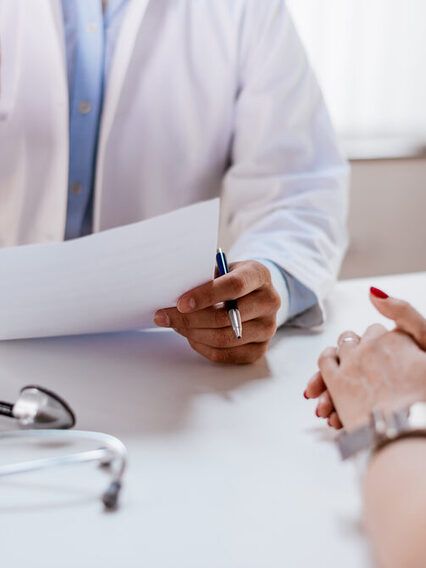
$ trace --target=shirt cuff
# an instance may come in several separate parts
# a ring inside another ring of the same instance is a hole
[[[273,262],[266,259],[255,259],[269,269],[271,276],[272,283],[281,299],[281,306],[277,314],[276,321],[278,327],[302,313],[315,306],[318,302],[317,298],[314,293],[292,276]]]

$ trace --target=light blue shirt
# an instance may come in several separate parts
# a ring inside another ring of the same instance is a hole
[[[93,197],[100,120],[102,112],[105,85],[109,77],[112,59],[126,5],[129,0],[110,0],[104,16],[101,0],[61,0],[65,34],[69,96],[70,120],[68,200],[65,234],[65,239],[71,239],[92,233]],[[282,297],[285,316],[281,320],[290,319],[314,305],[317,301],[313,293],[290,275],[271,262],[260,260],[270,269],[274,285]]]
[[[101,0],[62,0],[62,6],[65,35],[69,92],[70,124],[70,142],[68,198],[65,239],[70,239],[92,233],[93,195],[99,128],[103,104],[103,98],[105,83],[108,79],[114,50],[127,0],[110,0],[104,17]]]

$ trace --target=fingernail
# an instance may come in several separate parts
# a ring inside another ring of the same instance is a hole
[[[196,306],[194,298],[190,297],[188,298],[183,298],[178,301],[178,305],[177,306],[179,311],[182,312],[188,312],[194,310]]]
[[[154,321],[158,326],[163,327],[169,327],[170,325],[170,319],[167,313],[163,311],[159,311],[155,313]]]
[[[303,394],[303,395],[305,399],[309,399],[309,395],[308,397],[306,389]]]
[[[327,422],[330,427],[332,427],[331,421],[329,418]]]
[[[374,296],[380,299],[385,299],[389,298],[389,295],[377,288],[373,287],[370,288],[370,293]]]
[[[319,412],[317,407],[315,412],[317,417],[320,418]]]

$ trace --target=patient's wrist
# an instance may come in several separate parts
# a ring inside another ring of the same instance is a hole
[[[426,435],[423,437],[404,437],[395,439],[393,442],[383,446],[380,450],[373,453],[370,458],[367,465],[367,469],[370,469],[381,460],[387,460],[393,457],[400,457],[401,455],[405,455],[409,452],[418,451],[424,451],[426,448]]]
[[[404,438],[426,438],[426,402],[416,402],[405,405],[398,409],[387,413],[381,408],[377,408],[371,413],[370,420],[360,427],[350,431],[344,431],[337,439],[337,444],[343,460],[364,454],[364,463],[368,462],[371,456],[380,451],[386,446],[394,443]]]

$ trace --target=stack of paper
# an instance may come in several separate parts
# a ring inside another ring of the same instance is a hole
[[[16,247],[0,250],[0,340],[141,329],[154,326],[153,317],[157,309],[176,305],[176,301],[181,294],[213,278],[219,216],[219,200],[215,199],[178,210],[162,216],[66,242]]]

